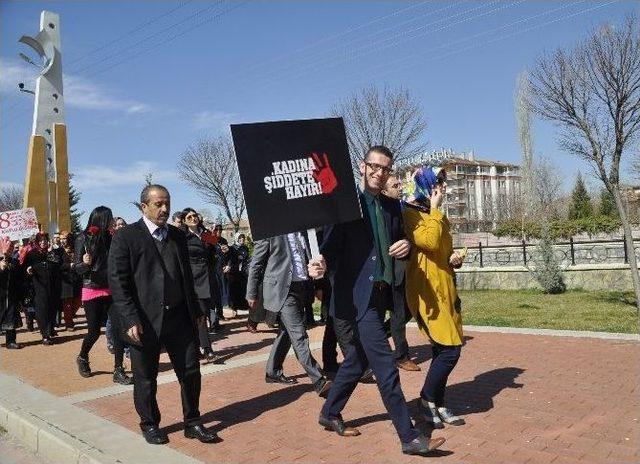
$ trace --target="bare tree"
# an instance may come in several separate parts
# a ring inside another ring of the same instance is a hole
[[[7,185],[0,188],[0,211],[7,211],[19,209],[23,209],[24,188],[14,185]]]
[[[424,154],[426,146],[422,137],[426,128],[420,107],[408,91],[404,88],[392,89],[385,86],[381,91],[375,86],[370,86],[354,93],[349,97],[332,108],[331,115],[344,118],[349,150],[355,171],[368,149],[374,145],[386,145],[394,154],[394,161],[396,165],[402,165],[404,161]]]
[[[531,202],[530,209],[532,217],[538,217],[544,227],[552,220],[558,216],[562,193],[562,179],[559,173],[558,167],[545,157],[539,157],[532,161],[531,170]]]
[[[521,196],[523,200],[521,210],[522,238],[525,239],[525,223],[532,217],[533,193],[532,179],[533,169],[533,144],[531,132],[531,110],[529,105],[530,93],[529,78],[527,72],[522,72],[518,77],[515,99],[515,109],[518,137],[522,152],[522,167]]]
[[[634,249],[629,217],[620,190],[620,164],[623,157],[630,149],[640,130],[640,37],[636,18],[631,16],[618,28],[607,26],[593,32],[587,40],[568,51],[560,49],[539,59],[531,80],[533,108],[540,116],[557,124],[560,129],[560,144],[563,149],[587,161],[614,197],[624,230],[630,265],[638,310],[640,313],[640,277]]]
[[[197,191],[201,198],[222,209],[228,220],[233,224],[236,231],[239,227],[240,221],[245,211],[245,205],[232,140],[227,136],[221,136],[213,139],[204,138],[187,148],[181,156],[177,167],[180,178],[186,182]]]
[[[631,167],[631,171],[633,176],[636,180],[640,181],[640,154],[636,152],[635,157],[635,158],[632,162]]]

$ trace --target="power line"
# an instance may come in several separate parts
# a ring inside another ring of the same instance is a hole
[[[250,1],[249,0],[235,1],[232,6],[192,26],[185,30],[171,36],[160,42],[154,44],[134,54],[124,58],[104,68],[95,71],[95,72],[87,74],[85,77],[92,77],[96,75],[101,74],[117,66],[157,48],[174,40],[194,30],[239,8]]]
[[[345,30],[329,36],[324,37],[314,42],[292,51],[251,65],[245,69],[230,76],[230,78],[239,77],[254,70],[283,60],[297,54],[310,50],[323,43],[329,42],[335,39],[349,35],[351,33],[381,21],[398,15],[405,12],[416,8],[430,2],[430,0],[424,0],[424,1],[410,5],[406,7],[396,10],[389,14],[375,18],[372,20],[356,25]]]
[[[454,22],[446,23],[438,28],[429,30],[428,27],[478,10],[484,6],[475,7],[464,11],[420,26],[410,31],[402,32],[379,41],[370,43],[354,52],[351,52],[341,60],[324,60],[313,63],[305,68],[298,70],[296,74],[288,76],[289,80],[299,78],[307,74],[315,72],[325,71],[327,67],[334,67],[341,63],[347,63],[372,53],[378,53],[383,50],[396,46],[408,40],[412,40],[427,35],[443,31],[457,25],[478,19],[507,8],[510,8],[524,2],[526,0],[517,0],[508,4],[500,4],[498,0],[495,0],[486,5],[490,6],[498,3],[494,8],[466,17]],[[269,87],[276,79],[264,81],[259,88]],[[419,34],[408,38],[403,38],[404,36],[417,31],[424,31]]]
[[[333,47],[315,52],[310,55],[304,55],[303,60],[313,57],[316,58],[338,50],[352,50],[353,43],[362,42],[366,42],[370,45],[376,36],[383,36],[389,31],[434,15],[441,12],[455,7],[470,0],[462,0],[447,5],[434,11],[430,11],[393,25],[378,29],[368,34],[364,37],[358,37],[346,42],[342,42],[338,45]],[[335,34],[335,37],[342,37],[356,30],[358,30],[392,16],[396,16],[398,12],[407,10],[408,8],[397,11],[393,13],[356,26],[342,32]],[[284,74],[290,68],[294,67],[291,61],[284,64],[284,68],[278,69],[273,69],[265,76],[263,71],[261,71],[261,78],[268,78],[277,76],[279,74]],[[395,36],[404,35],[406,31],[396,32]],[[314,43],[308,47],[304,47],[299,50],[305,50],[309,48],[313,48]],[[254,76],[245,74],[244,78],[248,79]],[[329,41],[322,39],[316,43]],[[382,40],[388,40],[388,35]],[[499,0],[493,0],[493,4]]]
[[[493,33],[509,27],[512,27],[539,17],[548,15],[569,7],[585,3],[587,0],[580,0],[570,4],[566,4],[531,16],[514,21],[508,24],[472,35],[454,42],[449,43],[429,50],[427,53],[431,53],[437,50],[453,45],[457,45],[464,42],[475,41],[470,45],[454,50],[435,57],[425,57],[432,61],[443,59],[469,50],[477,48],[544,27],[554,23],[602,8],[611,4],[619,2],[621,0],[613,0],[558,17],[523,29],[518,29],[511,33],[479,43],[475,39],[485,35]],[[416,58],[424,58],[425,52],[420,52],[399,58],[393,61],[367,68],[366,71],[370,72],[383,68],[383,72],[376,74],[376,78],[380,78],[405,69],[410,68],[424,61],[417,61]],[[395,65],[406,62],[407,60],[411,60],[410,62],[401,67]],[[347,80],[355,74],[346,77],[342,76],[341,80]],[[362,75],[362,69],[357,74]],[[335,79],[335,83],[339,82]]]
[[[94,62],[79,69],[72,70],[70,72],[81,73],[122,54],[122,53],[132,49],[167,32],[168,31],[177,27],[205,13],[213,10],[226,0],[216,0],[215,4],[200,9],[194,13],[179,21],[161,29],[131,44],[117,50],[95,62]]]
[[[173,8],[165,12],[142,23],[112,40],[109,41],[100,46],[93,49],[68,63],[67,62],[67,67],[81,61],[87,57],[103,50],[137,32],[158,21],[172,14],[192,2],[194,0],[185,0]]]

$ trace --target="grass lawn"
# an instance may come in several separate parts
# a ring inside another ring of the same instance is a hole
[[[494,290],[484,291],[460,291],[463,311],[463,324],[472,325],[577,330],[629,333],[638,333],[638,321],[634,295],[630,292],[601,292],[571,291],[558,295],[548,295],[532,290],[516,291]]]

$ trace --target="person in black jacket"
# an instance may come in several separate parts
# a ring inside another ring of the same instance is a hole
[[[194,285],[200,308],[205,315],[214,312],[212,300],[215,294],[217,284],[215,278],[214,257],[215,251],[214,246],[204,241],[202,237],[204,229],[200,221],[198,213],[193,208],[186,208],[182,211],[184,219],[184,230],[186,235],[189,257],[189,261],[194,281]],[[198,327],[198,331],[200,346],[206,359],[211,362],[217,361],[217,357],[213,352],[206,325]]]
[[[235,259],[229,273],[229,284],[230,306],[235,310],[248,310],[249,308],[245,297],[246,293],[247,285],[248,272],[250,256],[249,248],[245,245],[246,237],[244,233],[238,233],[235,242],[231,248],[235,255]]]
[[[25,257],[24,264],[27,273],[32,279],[34,294],[34,304],[36,311],[36,318],[41,335],[43,345],[52,345],[55,334],[54,328],[56,316],[59,310],[61,302],[60,297],[60,273],[61,261],[58,255],[49,251],[49,237],[47,233],[39,232],[35,238],[35,247],[31,249]]]
[[[75,263],[74,236],[69,232],[63,230],[60,234],[60,250],[62,250],[61,283],[61,300],[63,317],[66,330],[70,331],[74,331],[74,318],[78,309],[81,305],[81,295],[82,281],[79,276],[73,269]]]
[[[12,257],[13,244],[5,237],[0,243],[0,329],[5,332],[6,344],[6,349],[19,349],[20,345],[16,341],[16,329],[22,325],[19,309],[19,304],[21,297],[21,283],[22,271],[18,263],[17,259]]]
[[[102,325],[106,322],[107,317],[112,311],[112,299],[108,281],[108,255],[112,239],[113,217],[112,212],[108,207],[99,206],[91,212],[86,228],[76,241],[75,248],[75,260],[73,269],[82,277],[82,300],[87,320],[88,331],[83,340],[80,352],[76,360],[79,373],[82,377],[90,377],[92,373],[89,364],[89,352],[99,337]],[[117,329],[119,321],[111,316],[112,322],[116,328],[114,339],[114,363],[113,382],[129,386],[133,381],[126,374],[123,367],[124,349],[124,343]]]
[[[170,198],[168,190],[161,185],[151,184],[143,189],[140,196],[142,219],[122,229],[114,236],[109,255],[109,282],[113,295],[115,308],[131,346],[131,358],[134,377],[134,405],[140,417],[140,426],[144,437],[149,444],[163,444],[168,442],[167,434],[159,428],[161,416],[156,397],[160,353],[162,345],[166,348],[181,388],[184,423],[184,436],[208,443],[220,441],[215,433],[206,429],[201,422],[199,407],[201,380],[198,350],[197,326],[206,325],[206,317],[197,301],[185,233],[167,223],[170,212]]]

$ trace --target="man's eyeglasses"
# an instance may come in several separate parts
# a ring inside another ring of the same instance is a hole
[[[198,219],[198,216],[194,214],[190,214],[185,216],[185,219],[190,219],[188,220],[194,219]]]
[[[383,174],[388,175],[392,173],[393,172],[392,168],[369,162],[365,162],[366,167],[367,166],[375,172],[377,172],[381,171]]]

